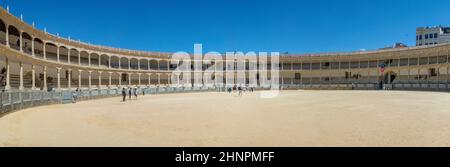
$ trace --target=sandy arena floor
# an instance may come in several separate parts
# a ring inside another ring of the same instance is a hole
[[[259,99],[259,93],[247,93],[242,97],[221,93],[176,94],[140,97],[140,99],[124,103],[120,102],[120,98],[113,98],[81,102],[74,104],[46,106],[23,110],[0,118],[0,146],[450,146],[450,93],[422,92],[344,91],[284,91],[277,99]]]

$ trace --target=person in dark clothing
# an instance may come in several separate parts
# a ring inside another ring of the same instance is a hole
[[[138,92],[137,88],[134,88],[134,92],[135,100],[137,100],[138,96]]]
[[[129,100],[131,100],[132,96],[132,88],[128,88],[129,90],[128,94],[129,96]]]
[[[123,102],[127,101],[126,100],[126,90],[124,87],[122,90]]]

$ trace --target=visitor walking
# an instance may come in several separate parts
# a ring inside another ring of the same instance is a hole
[[[128,90],[129,100],[132,100],[132,88],[130,87],[128,88],[129,92]]]
[[[239,95],[240,96],[242,96],[242,87],[240,86],[238,87]]]
[[[124,87],[122,90],[123,102],[127,101],[126,100],[126,90]]]
[[[134,88],[134,92],[135,100],[139,99],[138,98],[138,92],[137,88]]]

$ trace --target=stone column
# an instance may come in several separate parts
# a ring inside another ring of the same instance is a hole
[[[43,76],[44,74],[43,79],[44,82],[43,87],[44,91],[47,91],[47,66],[44,66],[43,69]]]
[[[6,64],[6,71],[7,69],[6,74],[6,83],[5,90],[9,90],[11,89],[10,80],[10,76],[11,78],[10,73],[10,66],[9,59],[7,58],[5,58]]]
[[[47,42],[43,41],[43,59],[46,60],[47,59],[46,56],[46,43]]]
[[[108,68],[111,68],[111,56],[109,56],[108,59]]]
[[[88,53],[88,66],[91,66],[91,53]]]
[[[152,85],[151,84],[151,74],[149,72],[148,77],[148,86]]]
[[[68,77],[67,75],[68,79],[68,85],[69,91],[71,88],[71,79],[72,75],[71,77],[72,70],[70,69],[68,69]]]
[[[35,66],[33,65],[31,65],[32,71],[32,88],[30,89],[35,90],[36,88],[35,87],[36,83],[35,78]]]
[[[67,48],[68,52],[68,56],[67,54],[68,58],[68,64],[71,64],[71,58],[70,51],[71,53],[71,48]]]
[[[9,38],[9,25],[7,24],[5,24],[6,28],[6,33],[5,31],[6,39],[6,44],[9,48],[10,47]]]
[[[81,75],[82,77],[81,73],[82,75],[82,70],[78,70],[78,88],[81,89],[82,83],[81,85],[82,80]]]
[[[138,85],[141,85],[141,73],[139,73],[138,76]]]
[[[98,88],[101,88],[102,82],[101,81],[102,77],[101,79],[102,71],[99,71],[98,74],[99,74],[98,79],[99,81]]]
[[[131,86],[132,85],[131,78],[132,80],[131,76],[131,73],[128,73],[128,85]]]
[[[35,47],[34,42],[35,38],[33,36],[32,39],[31,43],[32,51],[32,56],[35,56]]]
[[[112,72],[109,72],[109,82],[108,87],[111,87],[112,83]]]
[[[78,51],[78,65],[81,65],[81,51]]]
[[[161,84],[161,74],[157,74],[158,76],[158,86],[162,85]]]
[[[60,62],[60,51],[59,50],[60,46],[58,46],[60,45],[56,46],[57,48],[57,52],[56,50],[57,54],[57,62]]]
[[[121,82],[122,78],[122,73],[119,72],[118,75],[119,73],[119,86],[121,87],[122,86]]]
[[[23,75],[23,64],[24,63],[20,62],[19,61],[20,72],[19,76],[20,74],[20,79],[19,90],[24,90]]]
[[[22,32],[18,32],[20,33],[19,36],[19,44],[20,52],[23,52],[23,47],[22,46],[23,40],[22,42],[23,38]]]
[[[91,89],[92,88],[92,84],[91,86],[92,82],[91,80],[92,78],[92,71],[88,71],[89,75],[88,76],[88,88]]]
[[[60,90],[61,90],[60,79],[62,78],[60,77],[61,75],[60,76],[61,68],[57,68],[57,89]]]

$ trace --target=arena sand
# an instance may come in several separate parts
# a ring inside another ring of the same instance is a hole
[[[74,104],[43,106],[19,111],[0,118],[0,146],[150,146],[357,146],[450,146],[450,94],[433,92],[361,91],[284,91],[279,97],[271,99],[260,99],[258,93],[247,93],[242,97],[237,97],[237,94],[217,93],[174,94],[139,97],[139,100],[120,102],[120,97],[81,102]]]

